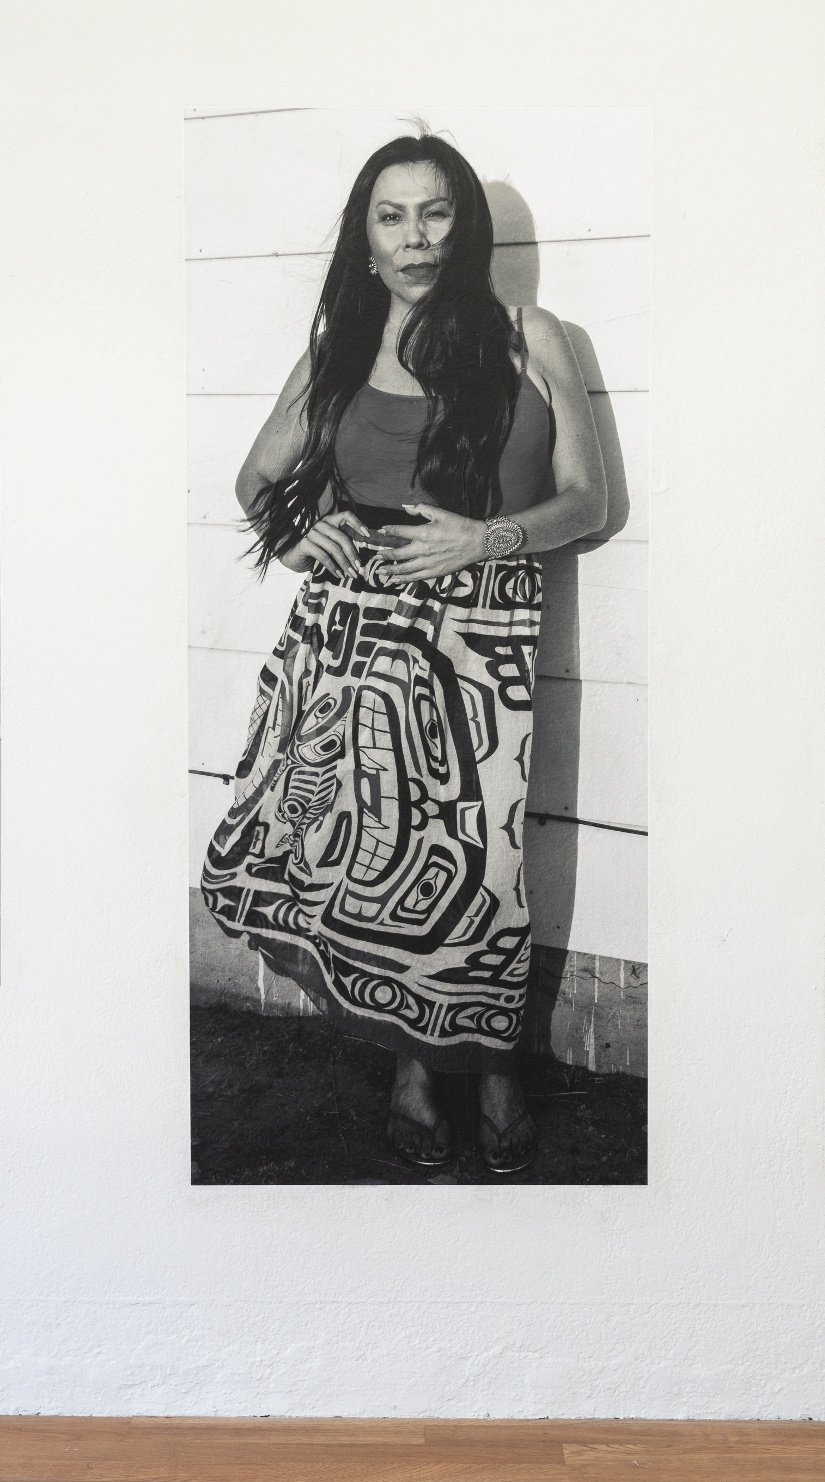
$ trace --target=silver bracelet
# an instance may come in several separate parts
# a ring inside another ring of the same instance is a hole
[[[523,545],[526,537],[524,529],[506,516],[497,516],[486,519],[485,548],[486,559],[496,559],[512,555]]]

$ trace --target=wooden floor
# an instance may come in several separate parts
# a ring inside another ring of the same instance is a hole
[[[585,1482],[611,1482],[645,1473],[647,1481],[778,1482],[825,1481],[825,1424],[802,1421],[467,1420],[98,1420],[11,1415],[0,1418],[0,1482],[185,1482],[373,1482]]]
[[[825,1479],[825,1423],[789,1422],[486,1421],[119,1419],[0,1417],[0,1482],[176,1482],[387,1482],[586,1482],[618,1482],[644,1474],[647,1481],[792,1482]]]

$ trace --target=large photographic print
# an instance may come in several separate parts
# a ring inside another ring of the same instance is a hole
[[[647,875],[647,577],[650,240],[650,111],[645,109],[221,110],[193,110],[186,121],[190,654],[190,957],[192,1004],[192,1180],[204,1184],[641,1184],[646,1177]]]

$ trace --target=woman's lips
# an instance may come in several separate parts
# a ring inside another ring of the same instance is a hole
[[[415,281],[430,281],[434,278],[436,271],[435,266],[431,264],[411,264],[401,269],[403,275]]]

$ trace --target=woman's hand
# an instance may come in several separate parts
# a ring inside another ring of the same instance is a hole
[[[279,560],[289,569],[298,573],[310,571],[317,561],[344,580],[348,574],[356,576],[360,575],[358,554],[347,530],[372,540],[371,531],[348,509],[326,515],[316,522],[302,539]]]
[[[398,536],[406,542],[403,548],[397,548],[394,558],[385,556],[383,574],[401,584],[421,579],[428,580],[443,576],[485,559],[485,522],[464,517],[429,504],[404,505],[403,509],[426,518],[428,524],[418,527],[388,525],[382,528],[381,535]]]

